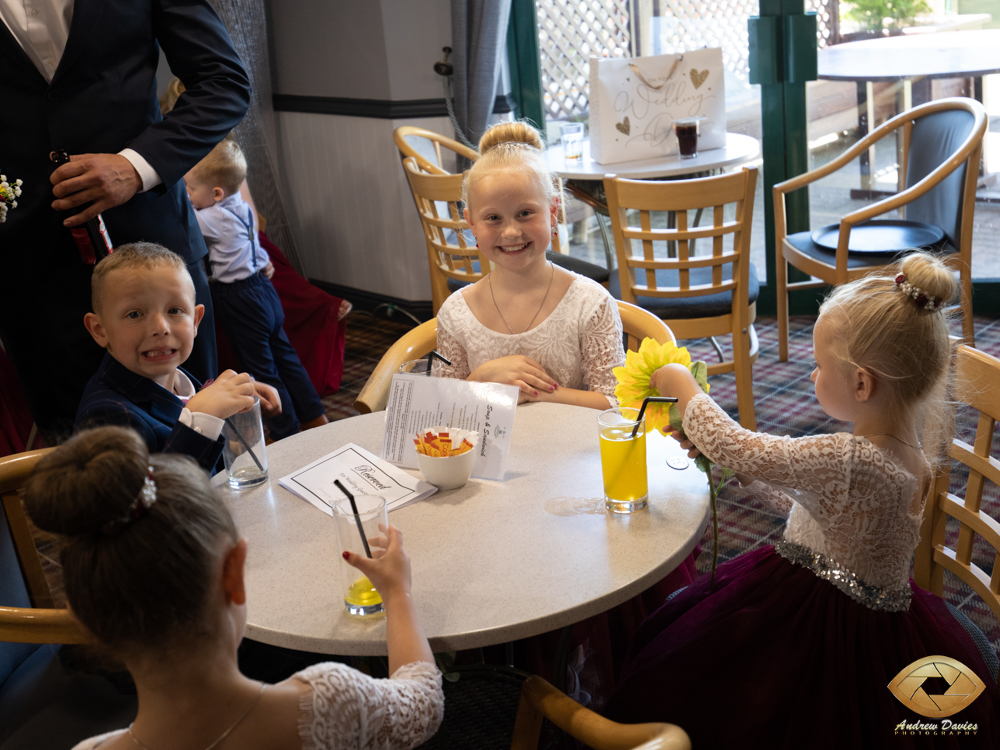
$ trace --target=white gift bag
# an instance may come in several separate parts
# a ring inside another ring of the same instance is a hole
[[[698,150],[702,151],[725,146],[726,118],[722,56],[721,48],[708,48],[683,53],[634,58],[590,58],[590,104],[589,121],[591,158],[602,164],[648,159],[678,153],[677,141],[673,128],[674,119],[700,116]]]

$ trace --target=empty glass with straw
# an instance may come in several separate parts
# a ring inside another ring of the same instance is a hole
[[[254,406],[247,411],[225,418],[222,433],[224,440],[223,457],[230,487],[237,490],[257,485],[267,480],[268,476],[264,431],[262,422],[259,397],[254,396]]]
[[[399,366],[398,371],[402,374],[421,374],[433,377],[441,377],[444,365],[451,365],[451,361],[441,355],[436,351],[432,350],[425,358],[408,361]]]
[[[373,550],[378,551],[370,541],[385,536],[379,525],[388,526],[386,502],[382,496],[349,493],[337,479],[337,485],[346,496],[332,508],[339,551],[339,565],[346,610],[350,615],[365,616],[383,613],[383,604],[381,596],[367,576],[342,559],[344,551],[371,557]]]

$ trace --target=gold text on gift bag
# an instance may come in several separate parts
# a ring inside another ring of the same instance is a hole
[[[926,657],[912,663],[899,672],[888,685],[889,690],[906,707],[923,716],[930,718],[942,718],[950,716],[969,706],[985,689],[985,685],[973,671],[960,662],[949,657],[939,655]]]

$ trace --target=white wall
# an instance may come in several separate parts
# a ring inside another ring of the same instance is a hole
[[[392,137],[392,130],[399,125],[415,125],[453,136],[448,118],[394,120],[283,112],[276,112],[276,126],[290,220],[307,277],[414,301],[430,299],[429,273],[423,233]],[[359,2],[306,0],[271,0],[276,93],[396,101],[442,98],[442,80],[432,69],[451,37],[449,0],[388,0]]]

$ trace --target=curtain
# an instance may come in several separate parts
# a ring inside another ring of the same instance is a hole
[[[247,180],[258,212],[266,219],[266,234],[277,245],[299,273],[303,272],[279,186],[277,163],[277,147],[272,95],[265,0],[211,0],[216,11],[224,22],[251,81],[252,95],[248,113],[235,131],[235,136],[246,157],[248,168]]]
[[[506,38],[512,0],[452,0],[452,44],[454,51],[454,74],[452,83],[456,119],[466,138],[475,145],[485,130],[494,105],[501,66],[502,55],[506,53]]]

